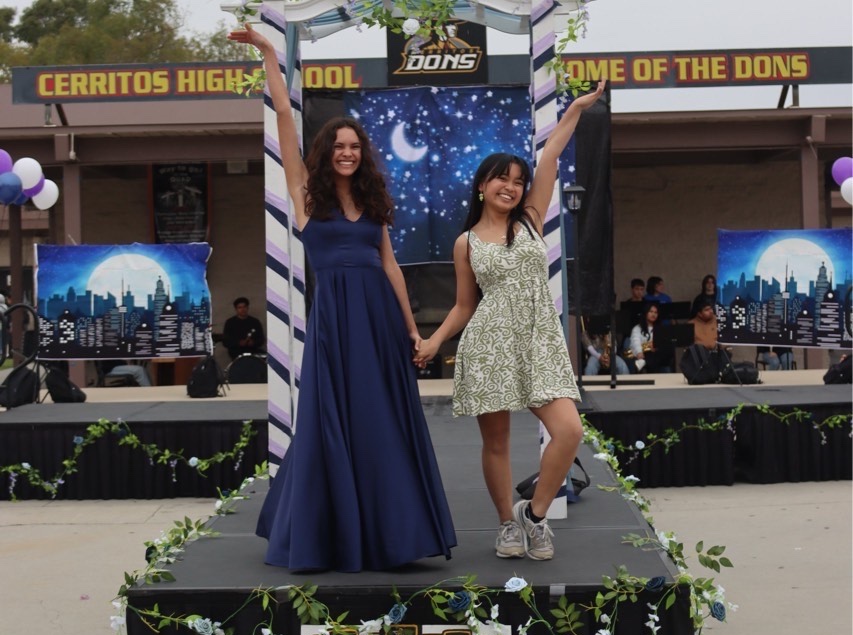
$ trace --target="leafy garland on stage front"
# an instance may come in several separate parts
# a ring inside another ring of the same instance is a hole
[[[631,575],[624,567],[618,567],[615,576],[603,575],[604,592],[598,593],[592,604],[573,604],[563,597],[550,613],[551,622],[538,611],[531,585],[519,578],[510,579],[504,588],[488,588],[477,584],[474,576],[444,580],[404,598],[394,595],[395,602],[389,613],[367,623],[346,626],[346,614],[333,617],[326,606],[315,597],[317,586],[307,585],[284,588],[297,614],[306,623],[317,624],[322,635],[351,635],[355,631],[365,635],[372,630],[388,631],[402,616],[413,601],[428,599],[437,618],[458,620],[476,633],[498,625],[499,610],[496,600],[502,593],[516,593],[531,612],[528,622],[519,629],[522,635],[533,625],[543,626],[551,634],[576,634],[584,624],[581,616],[588,615],[602,626],[595,635],[615,635],[621,602],[637,603],[642,592],[657,599],[647,604],[649,611],[646,626],[651,634],[658,632],[658,610],[672,607],[679,588],[689,591],[690,613],[695,630],[701,630],[708,617],[723,621],[727,611],[736,607],[725,602],[724,591],[712,578],[695,577],[689,573],[683,544],[671,533],[658,532],[653,535],[627,535],[623,542],[644,549],[659,549],[668,554],[680,572],[669,587],[663,577],[649,579]],[[262,634],[275,635],[272,622],[279,589],[256,589],[239,609],[220,624],[201,615],[162,615],[156,606],[150,611],[128,605],[127,596],[130,587],[175,580],[166,568],[195,539],[217,535],[202,522],[185,518],[154,541],[146,543],[147,568],[126,575],[114,604],[119,612],[110,619],[115,631],[123,628],[126,610],[131,610],[155,632],[169,625],[208,635],[231,635],[233,628],[226,623],[250,604],[258,602],[271,619],[257,626]],[[663,434],[652,433],[628,446],[614,439],[606,438],[584,419],[584,442],[596,449],[595,458],[609,464],[617,483],[597,486],[608,491],[616,491],[639,508],[651,526],[648,502],[634,489],[638,479],[632,475],[622,476],[617,454],[624,457],[626,465],[661,448],[666,452],[681,441],[681,434],[688,430],[735,433],[737,417],[747,408],[754,408],[784,424],[808,423],[826,445],[826,430],[853,424],[853,415],[833,415],[817,422],[810,413],[797,408],[783,414],[766,405],[741,404],[714,420],[701,420],[665,430]],[[0,467],[0,474],[8,474],[10,499],[16,500],[15,491],[19,476],[55,497],[66,476],[77,472],[80,454],[100,439],[113,434],[121,444],[145,453],[151,465],[168,466],[175,482],[177,464],[183,464],[203,475],[212,466],[231,459],[238,470],[244,451],[255,433],[249,421],[244,422],[240,436],[233,449],[203,459],[142,442],[125,422],[102,419],[86,428],[85,435],[73,437],[73,454],[62,462],[62,471],[45,480],[38,469],[25,462]],[[266,478],[269,472],[265,462],[234,491],[221,491],[215,506],[216,515],[231,514],[236,501],[246,498],[242,491],[257,478]],[[722,567],[732,566],[722,545],[706,549],[701,541],[695,549],[700,564],[719,573]]]
[[[689,572],[684,547],[671,532],[659,532],[649,535],[628,534],[622,542],[644,549],[658,549],[668,554],[679,572],[670,586],[664,577],[645,578],[630,574],[624,566],[619,566],[614,576],[602,575],[603,592],[598,592],[591,603],[570,603],[564,595],[545,616],[538,608],[532,586],[523,578],[511,577],[502,589],[480,586],[473,575],[443,580],[403,598],[396,590],[389,611],[373,620],[350,625],[346,622],[348,611],[334,617],[326,605],[315,597],[319,587],[311,584],[255,589],[238,609],[221,623],[202,615],[163,615],[156,604],[152,609],[141,609],[127,603],[130,587],[175,580],[167,568],[192,540],[218,535],[201,521],[185,519],[153,541],[146,544],[149,565],[143,570],[127,575],[113,604],[119,613],[111,617],[111,625],[117,631],[123,628],[128,609],[155,633],[169,626],[207,635],[233,635],[235,631],[227,623],[249,605],[258,603],[268,618],[252,630],[263,635],[280,635],[273,628],[280,593],[284,592],[303,624],[316,624],[318,635],[365,635],[390,632],[392,625],[400,623],[410,606],[417,601],[428,601],[434,614],[443,621],[455,621],[466,626],[475,635],[496,635],[501,632],[499,599],[503,593],[517,595],[530,612],[527,622],[519,628],[518,635],[526,635],[530,627],[541,626],[551,635],[575,635],[586,627],[585,617],[601,627],[595,635],[616,635],[621,603],[640,601],[640,597],[654,600],[647,603],[648,619],[644,624],[653,635],[659,630],[659,611],[671,609],[682,589],[687,592],[692,625],[700,632],[708,618],[725,621],[727,611],[737,609],[736,605],[725,602],[724,589],[708,577],[696,577]],[[617,484],[599,488],[620,492],[623,497],[637,505],[651,525],[652,519],[648,516],[649,504],[634,488],[638,480],[635,476],[621,477],[617,458],[603,450],[594,456],[610,464]],[[695,546],[699,564],[716,572],[733,565],[724,555],[725,546],[712,546],[706,550],[702,542]],[[216,514],[233,513],[234,502],[248,497],[241,493],[258,478],[267,478],[268,470],[265,463],[237,489],[216,502]],[[584,420],[584,441],[597,449],[616,447],[615,442],[605,438]],[[724,420],[734,419],[736,408]],[[652,441],[648,447],[649,452],[657,445]],[[718,429],[711,423],[705,429]]]

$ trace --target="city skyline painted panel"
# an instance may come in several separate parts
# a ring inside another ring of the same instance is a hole
[[[850,348],[853,341],[853,325],[851,321],[851,303],[853,299],[853,230],[849,228],[831,229],[732,231],[718,230],[718,318],[721,343],[829,348]]]
[[[211,312],[210,295],[206,278],[206,264],[212,250],[207,243],[149,245],[136,243],[130,245],[36,245],[36,286],[37,310],[40,318],[39,355],[40,359],[60,359],[186,357],[205,355],[213,349],[210,334]]]

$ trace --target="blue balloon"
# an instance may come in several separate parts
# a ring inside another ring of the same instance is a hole
[[[12,172],[7,172],[0,175],[0,204],[9,205],[21,195],[23,189],[21,180],[17,175]]]
[[[11,203],[12,205],[16,205],[20,206],[25,204],[30,197],[23,190],[20,195],[13,201]]]

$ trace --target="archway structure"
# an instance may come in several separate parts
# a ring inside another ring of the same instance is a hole
[[[270,462],[276,467],[288,447],[294,426],[307,318],[305,296],[306,285],[304,248],[293,222],[285,182],[281,172],[281,157],[277,138],[276,115],[268,94],[264,98],[265,206],[268,352],[269,356],[269,418]],[[456,2],[454,17],[484,25],[508,33],[529,34],[531,55],[531,135],[535,142],[535,162],[539,158],[546,139],[557,123],[556,78],[546,65],[555,55],[556,28],[560,18],[578,10],[577,0],[470,0]],[[350,16],[367,14],[381,1],[346,2],[339,0],[267,0],[245,6],[258,11],[248,19],[276,46],[280,70],[285,77],[298,130],[302,131],[302,93],[300,41],[317,39],[357,25],[359,21]],[[561,258],[560,203],[559,189],[555,186],[546,219],[545,237],[550,265]],[[560,267],[550,267],[556,272],[549,283],[558,311],[563,306]],[[245,12],[242,4],[223,3],[221,9],[240,15]]]

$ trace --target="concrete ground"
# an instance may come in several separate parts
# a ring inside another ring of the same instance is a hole
[[[763,485],[739,484],[731,487],[663,488],[642,491],[651,500],[657,529],[675,532],[690,553],[695,542],[724,545],[735,567],[715,576],[729,599],[740,607],[725,624],[709,624],[708,632],[732,635],[771,635],[821,633],[851,634],[851,481]],[[169,500],[94,501],[40,501],[0,502],[0,607],[0,635],[19,635],[36,632],[91,635],[112,633],[108,617],[115,612],[110,603],[123,580],[123,573],[144,567],[144,541],[154,539],[177,519],[208,517],[213,511],[212,499],[173,499]],[[691,558],[691,571],[698,576],[712,575]]]

